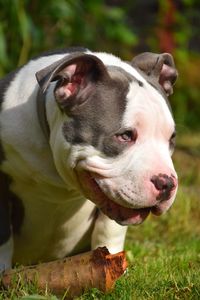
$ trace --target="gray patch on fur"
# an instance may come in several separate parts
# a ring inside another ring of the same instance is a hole
[[[93,92],[84,103],[69,112],[70,120],[64,123],[63,128],[63,133],[66,140],[72,144],[82,144],[91,145],[103,152],[106,155],[110,157],[120,154],[125,149],[126,145],[117,142],[114,136],[121,128],[122,118],[125,110],[127,98],[126,100],[129,89],[130,81],[137,80],[125,71],[120,68],[112,66],[113,67],[107,67],[110,77],[110,81],[101,79],[96,85]]]
[[[9,189],[11,182],[10,178],[7,175],[0,171],[0,188],[1,192],[0,201],[0,245],[5,244],[3,243],[7,242],[10,237],[11,233],[11,227],[12,225],[12,230],[14,234],[19,234],[24,217],[24,208],[22,204],[22,201],[13,193],[9,190]]]
[[[0,199],[0,245],[4,244],[9,238],[11,234],[11,223],[12,225],[12,230],[14,234],[18,234],[20,233],[20,229],[23,222],[24,216],[24,208],[22,204],[22,201],[10,190],[10,186],[12,181],[10,177],[6,174],[4,174],[1,170],[0,173],[0,192],[1,190]],[[1,161],[5,160],[4,153],[1,144],[0,145],[0,159]]]

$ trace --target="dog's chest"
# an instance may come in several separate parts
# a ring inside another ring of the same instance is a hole
[[[53,190],[51,188],[51,197],[49,193],[49,201],[39,201],[37,193],[41,195],[41,191],[35,187],[33,195],[30,191],[30,198],[27,192],[26,199],[23,203],[24,214],[21,227],[18,233],[14,235],[15,248],[14,253],[14,261],[26,264],[35,263],[39,260],[51,260],[63,257],[70,254],[78,252],[90,246],[89,242],[95,216],[95,206],[89,201],[71,197],[64,191],[55,190],[55,194],[57,197],[59,203],[51,202],[53,194]]]
[[[14,219],[17,230],[14,235],[14,254],[13,261],[25,264],[33,264],[40,260],[51,260],[71,254],[82,251],[90,247],[91,234],[95,218],[95,205],[90,201],[84,199],[79,193],[74,190],[69,191],[63,182],[56,177],[58,176],[45,166],[48,172],[51,176],[42,175],[38,165],[29,164],[25,158],[6,148],[7,159],[3,163],[2,168],[12,179],[11,190],[17,196],[13,201],[13,213],[19,220]]]

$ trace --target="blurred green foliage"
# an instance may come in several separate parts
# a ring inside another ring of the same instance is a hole
[[[197,0],[185,0],[181,1],[165,0],[151,1],[141,0],[130,1],[110,0],[52,0],[46,1],[32,0],[0,0],[0,76],[23,64],[31,57],[47,50],[72,46],[84,46],[94,50],[111,52],[129,61],[138,51],[138,47],[142,40],[145,46],[139,49],[157,52],[163,51],[161,44],[165,37],[162,31],[167,26],[164,22],[170,5],[180,4],[180,10],[176,6],[173,12],[172,24],[167,29],[173,37],[175,42],[172,51],[180,74],[175,94],[172,98],[172,104],[179,130],[189,128],[200,129],[200,115],[199,94],[200,82],[199,78],[200,56],[198,52],[200,48],[200,39],[195,37],[200,37],[200,7]],[[147,18],[150,3],[155,7],[153,13],[149,11],[153,18],[153,22]],[[137,6],[140,5],[142,13],[137,13]],[[145,31],[147,36],[143,37]],[[135,24],[134,20],[138,20]]]
[[[125,13],[123,9],[119,7],[110,7],[105,4],[103,0],[84,0],[61,0],[57,1],[51,0],[47,1],[15,0],[0,0],[0,7],[3,7],[0,11],[0,53],[1,75],[15,67],[24,64],[30,56],[37,55],[42,51],[49,49],[59,48],[73,46],[85,46],[89,48],[110,51],[114,51],[118,54],[127,52],[122,48],[133,46],[137,41],[137,37],[127,26],[125,22]]]

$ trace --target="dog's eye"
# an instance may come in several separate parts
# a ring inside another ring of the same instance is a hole
[[[118,133],[115,135],[118,141],[122,143],[126,143],[135,142],[137,138],[138,134],[137,135],[137,130],[135,129],[133,130],[127,130],[121,133]]]
[[[173,150],[175,147],[176,137],[176,133],[175,130],[170,138],[169,143],[169,145],[171,150]]]

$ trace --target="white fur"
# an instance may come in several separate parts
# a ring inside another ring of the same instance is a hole
[[[129,92],[127,95],[127,104],[125,112],[123,117],[122,126],[129,128],[134,128],[136,127],[143,131],[142,132],[141,137],[145,139],[146,138],[145,134],[149,136],[155,136],[159,139],[161,134],[163,135],[163,140],[167,141],[171,136],[174,130],[175,126],[173,119],[165,100],[163,98],[160,93],[155,90],[148,82],[145,82],[142,88],[135,82],[131,82]],[[159,137],[156,136],[159,134]]]
[[[115,221],[111,220],[105,215],[101,212],[98,218],[98,222],[95,223],[95,226],[92,235],[92,242],[91,240],[92,249],[94,249],[97,247],[101,247],[106,245],[111,253],[116,253],[122,251],[124,244],[127,227],[118,225]]]
[[[110,66],[115,66],[119,67],[123,69],[127,72],[131,74],[133,76],[138,80],[142,82],[143,83],[147,81],[139,74],[137,70],[132,67],[132,66],[127,63],[123,61],[118,57],[115,56],[111,54],[105,53],[95,52],[94,54],[100,59],[104,62],[105,65]]]

